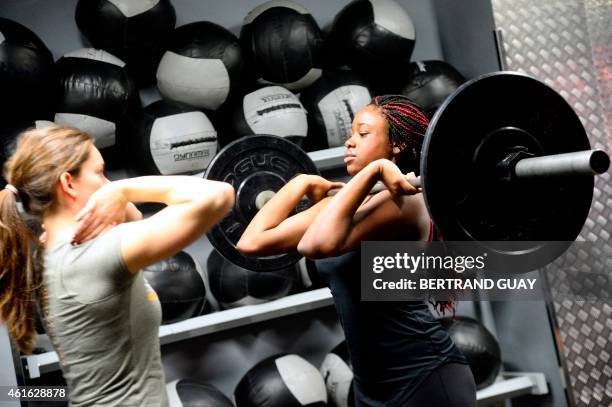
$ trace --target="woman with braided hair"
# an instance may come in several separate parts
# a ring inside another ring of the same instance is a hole
[[[45,327],[59,358],[59,363],[67,383],[71,406],[168,406],[158,337],[161,320],[161,307],[156,294],[144,280],[141,269],[180,251],[220,220],[233,207],[234,191],[230,184],[185,176],[143,177],[110,182],[104,175],[104,162],[91,137],[79,130],[58,126],[25,132],[19,139],[16,151],[4,165],[4,177],[9,183],[0,193],[0,321],[6,323],[10,335],[21,352],[31,353],[35,343],[34,304],[38,296],[42,304]],[[32,239],[19,207],[45,225],[46,241],[32,260],[30,246],[38,239]],[[160,202],[168,206],[151,217],[143,220],[140,213],[132,203],[136,201]]]
[[[421,148],[429,120],[422,109],[404,96],[377,96],[354,116],[351,133],[345,143],[344,162],[352,179],[333,197],[326,196],[328,190],[342,186],[315,175],[300,175],[289,182],[256,214],[238,243],[238,249],[250,255],[273,255],[297,249],[304,256],[317,259],[316,266],[323,279],[328,282],[345,335],[354,373],[354,392],[356,406],[448,407],[475,407],[475,384],[469,365],[424,302],[360,302],[360,242],[368,240],[417,240],[430,241],[436,239],[436,233],[424,203],[422,194],[405,179],[405,173],[418,172]],[[288,216],[304,194],[315,202],[308,210]],[[388,189],[373,195],[367,195],[377,181],[382,181]],[[449,303],[439,303],[443,310]]]

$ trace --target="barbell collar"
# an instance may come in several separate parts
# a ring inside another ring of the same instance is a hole
[[[514,170],[516,178],[521,179],[546,178],[551,177],[585,175],[590,176],[603,173],[608,170],[610,163],[610,159],[607,153],[602,150],[588,150],[583,151],[521,159],[517,162]]]

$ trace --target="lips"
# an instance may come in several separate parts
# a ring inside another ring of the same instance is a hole
[[[344,162],[347,163],[350,161],[352,161],[356,156],[355,154],[345,153],[344,156]]]

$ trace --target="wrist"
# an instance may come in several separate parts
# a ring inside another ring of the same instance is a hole
[[[366,167],[369,173],[374,175],[378,178],[382,178],[383,173],[385,166],[385,162],[388,160],[382,159],[378,159],[369,163]]]
[[[106,190],[105,192],[110,195],[123,202],[127,205],[130,201],[126,194],[126,187],[123,183],[123,179],[119,181],[114,181],[107,184],[102,187]]]

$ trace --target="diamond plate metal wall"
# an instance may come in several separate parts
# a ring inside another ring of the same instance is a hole
[[[507,69],[525,72],[544,81],[559,92],[574,108],[580,117],[589,135],[592,146],[610,152],[612,132],[609,121],[612,116],[611,94],[612,86],[610,67],[612,51],[612,0],[492,0],[496,27],[502,30]],[[564,297],[563,276],[567,271],[581,269],[580,255],[575,260],[553,265],[547,272],[558,333],[558,343],[571,385],[571,397],[576,406],[612,406],[612,304],[603,302],[580,302]],[[595,244],[591,253],[583,253],[583,256],[595,256],[607,264],[607,270],[612,273],[612,178],[609,172],[596,178],[592,209],[580,237]]]

